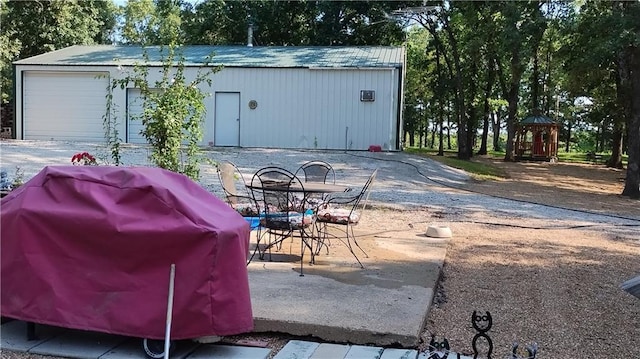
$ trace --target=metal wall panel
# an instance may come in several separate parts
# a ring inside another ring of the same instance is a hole
[[[213,77],[213,91],[236,91],[241,93],[240,136],[240,147],[255,147],[366,150],[371,145],[379,145],[388,150],[395,150],[398,98],[398,87],[397,72],[390,69],[382,70],[348,70],[295,68],[291,69],[225,68]],[[375,102],[360,101],[360,90],[375,90]],[[257,103],[255,110],[248,107],[251,100]],[[209,114],[206,121],[211,121]]]
[[[400,70],[395,68],[241,68],[227,67],[212,76],[212,86],[201,85],[202,90],[211,94],[218,92],[236,92],[240,94],[240,134],[239,145],[243,147],[256,147],[349,150],[367,150],[370,145],[378,145],[387,150],[398,150],[396,144],[398,137],[397,130],[401,99],[400,80]],[[74,135],[76,140],[104,140],[101,115],[106,111],[106,101],[104,97],[108,79],[98,79],[93,76],[90,81],[95,91],[80,91],[93,93],[90,109],[86,108],[87,101],[67,101],[65,106],[84,112],[96,120],[92,129],[86,128]],[[203,145],[215,145],[214,121],[215,113],[215,96],[206,97]],[[113,98],[120,134],[126,134],[127,104],[127,89],[113,89]],[[125,76],[127,70],[109,66],[92,66],[91,69],[108,72],[111,79]],[[77,66],[66,66],[58,75],[63,77],[75,70],[86,74],[89,67]],[[375,102],[360,101],[360,90],[375,90]],[[199,68],[187,68],[185,74],[188,82],[196,76]],[[154,81],[160,76],[159,71],[151,70],[149,80]],[[30,123],[28,117],[24,128],[27,135]],[[63,67],[49,67],[53,74]],[[17,114],[24,110],[18,104]],[[86,95],[78,93],[76,99]],[[248,106],[252,100],[255,108]]]

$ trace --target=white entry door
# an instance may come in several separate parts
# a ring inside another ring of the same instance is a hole
[[[214,132],[214,146],[239,146],[240,142],[240,93],[230,92],[215,92],[215,109]]]

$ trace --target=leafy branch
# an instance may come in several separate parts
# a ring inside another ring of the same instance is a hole
[[[194,180],[200,180],[200,143],[203,137],[203,120],[206,112],[205,99],[209,94],[200,89],[201,84],[212,85],[211,75],[219,71],[220,67],[209,66],[212,56],[207,56],[193,80],[188,82],[185,73],[185,58],[174,44],[159,48],[161,59],[161,79],[154,81],[150,80],[149,68],[153,68],[148,49],[144,49],[143,56],[144,62],[135,64],[132,71],[123,78],[112,80],[111,89],[119,88],[124,89],[131,85],[140,90],[144,111],[139,115],[132,116],[132,120],[140,120],[143,126],[141,134],[152,147],[150,160],[159,167],[187,175]]]

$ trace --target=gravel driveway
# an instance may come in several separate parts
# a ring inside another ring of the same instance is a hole
[[[622,235],[630,235],[632,230],[623,226],[638,223],[616,217],[564,209],[493,197],[465,191],[465,183],[469,178],[466,173],[432,160],[400,152],[355,152],[267,149],[209,148],[203,154],[212,161],[229,160],[235,163],[246,176],[267,165],[279,166],[294,171],[304,162],[319,159],[331,163],[336,171],[337,181],[355,186],[362,185],[374,169],[378,168],[378,175],[374,184],[370,199],[378,205],[400,209],[426,208],[447,213],[489,212],[500,215],[516,216],[554,220],[561,219],[575,221],[575,225],[598,223],[609,224],[623,224],[615,229]],[[70,165],[71,157],[76,153],[86,151],[94,155],[100,164],[108,164],[110,159],[108,149],[102,144],[58,141],[28,141],[6,140],[0,142],[0,166],[12,178],[18,165],[24,173],[25,181],[48,165]],[[123,145],[122,151],[123,165],[150,166],[148,158],[150,150],[147,146]],[[214,165],[203,164],[201,168],[201,184],[215,194],[223,196]]]

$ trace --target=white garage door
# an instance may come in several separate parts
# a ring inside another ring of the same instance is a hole
[[[103,126],[103,117],[106,111],[106,97],[109,81],[108,77],[96,77],[101,73],[89,72],[48,72],[31,71],[24,72],[23,93],[23,113],[24,139],[33,140],[46,139],[80,141],[106,141]]]
[[[144,127],[140,118],[138,117],[142,114],[144,101],[141,95],[140,89],[134,88],[128,88],[127,91],[127,143],[145,144],[147,142],[141,133]]]

